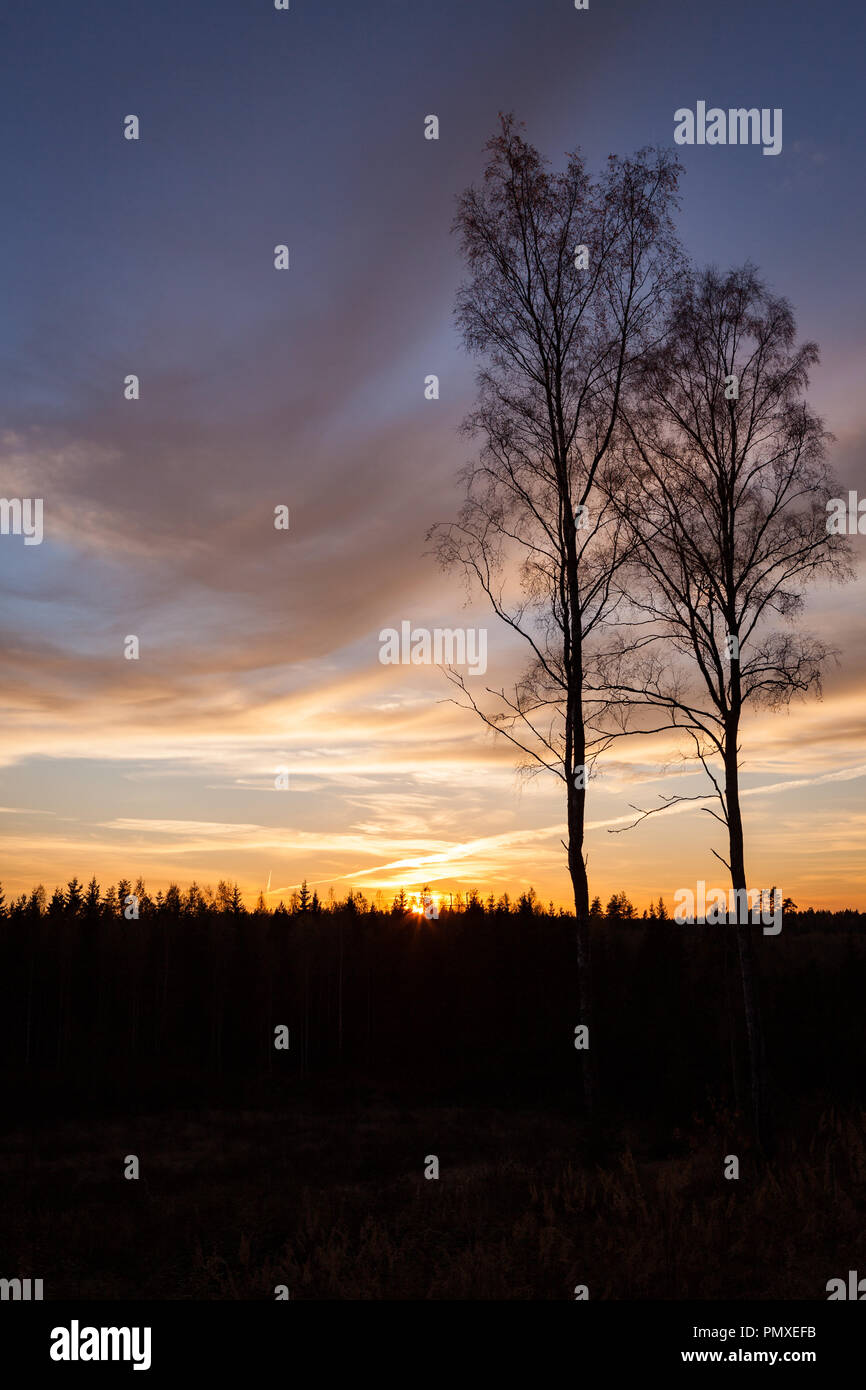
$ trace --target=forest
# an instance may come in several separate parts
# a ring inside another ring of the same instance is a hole
[[[866,955],[863,913],[790,910],[779,937],[754,936],[778,1141],[771,1156],[757,1153],[748,1117],[749,1071],[734,929],[674,924],[660,904],[640,916],[621,892],[589,924],[597,1006],[591,1022],[596,1104],[592,1118],[584,1113],[576,1035],[574,917],[542,908],[528,891],[516,904],[486,904],[474,893],[432,922],[394,902],[364,911],[356,897],[314,908],[309,889],[273,912],[247,911],[235,886],[148,895],[142,884],[140,917],[128,921],[117,909],[117,893],[73,883],[46,902],[38,891],[5,907],[0,924],[0,1176],[7,1196],[0,1239],[26,1277],[35,1270],[46,1280],[46,1297],[265,1298],[283,1281],[297,1298],[570,1298],[576,1282],[587,1282],[594,1297],[721,1297],[820,1297],[835,1268],[855,1267],[860,1205],[866,1194],[866,1136],[862,1116],[866,1038],[860,986]],[[124,1182],[124,1160],[132,1153],[141,1161],[141,1181]],[[723,1181],[724,1159],[739,1155],[740,1182]],[[439,1156],[440,1181],[424,1181],[424,1160]]]

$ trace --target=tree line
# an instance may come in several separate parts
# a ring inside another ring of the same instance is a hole
[[[185,889],[173,882],[164,890],[149,893],[142,878],[121,880],[103,891],[94,875],[86,885],[75,876],[64,887],[56,886],[49,898],[42,883],[8,901],[0,883],[0,917],[15,920],[31,917],[61,919],[84,917],[114,919],[127,917],[124,906],[130,898],[135,901],[135,917],[156,914],[176,918],[226,914],[230,916],[332,915],[336,913],[407,916],[420,901],[420,894],[408,893],[402,888],[388,899],[379,891],[371,898],[353,888],[341,899],[331,890],[323,901],[305,880],[287,897],[270,906],[261,890],[252,909],[248,909],[238,883],[220,879],[216,889],[193,882]],[[441,916],[451,913],[561,917],[571,915],[550,900],[545,906],[531,886],[519,895],[483,893],[474,888],[447,894],[438,907]],[[669,915],[661,896],[639,912],[622,890],[611,894],[605,907],[597,896],[589,907],[592,918],[612,920],[667,920]],[[421,893],[430,891],[426,884]]]
[[[300,1086],[313,1105],[333,1096],[391,1096],[412,1108],[425,1103],[572,1107],[584,1050],[578,1047],[573,916],[493,909],[477,899],[462,912],[445,909],[437,922],[391,910],[364,913],[345,907],[319,912],[200,911],[186,917],[153,906],[136,921],[88,912],[73,894],[73,909],[57,917],[14,915],[0,919],[0,1097],[5,1115],[48,1117],[93,1111],[262,1106],[290,1113]],[[665,1134],[712,1101],[744,1115],[749,1097],[748,1043],[737,997],[737,944],[728,927],[679,927],[670,920],[596,917],[589,924],[598,990],[605,1003],[590,1044],[598,1054],[597,1122],[624,1117]],[[859,1002],[866,944],[863,916],[839,914],[819,921],[804,913],[759,962],[762,983],[775,1002],[766,1026],[776,1052],[781,1114],[863,1096],[864,1015]],[[277,1030],[286,1030],[286,1047],[277,1046]],[[618,894],[615,911],[629,911]]]
[[[206,916],[317,917],[324,915],[415,917],[413,905],[430,886],[422,888],[421,894],[408,893],[402,888],[389,899],[379,891],[370,899],[355,888],[339,899],[331,889],[323,901],[315,888],[311,891],[305,879],[285,900],[268,905],[263,890],[257,895],[255,906],[248,908],[237,881],[219,880],[216,891],[209,885],[199,886],[195,881],[185,889],[171,882],[165,890],[149,893],[142,878],[120,880],[103,891],[94,875],[86,885],[73,876],[65,888],[55,887],[49,899],[43,884],[8,900],[0,882],[0,920],[18,921],[30,918],[64,920],[83,918],[136,920],[140,916],[160,916],[166,919],[197,918]],[[490,892],[486,896],[474,888],[446,894],[439,906],[439,917],[467,914],[471,917],[517,916],[519,917],[573,918],[574,915],[550,900],[545,905],[532,886],[515,896]],[[595,922],[651,921],[667,922],[672,919],[662,895],[639,910],[623,890],[612,892],[605,903],[596,895],[590,903],[589,916]],[[816,924],[837,920],[860,920],[862,914],[856,909],[802,909],[787,896],[782,903],[785,920]],[[137,901],[136,919],[126,919],[123,904],[130,895]],[[775,889],[764,890],[768,900],[775,894]]]

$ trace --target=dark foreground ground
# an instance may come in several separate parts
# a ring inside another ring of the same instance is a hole
[[[866,1116],[824,1112],[808,1145],[787,1142],[772,1165],[760,1171],[746,1155],[738,1182],[721,1177],[726,1146],[715,1128],[691,1136],[677,1156],[654,1157],[626,1144],[594,1162],[587,1161],[567,1119],[538,1113],[453,1108],[397,1110],[381,1105],[341,1117],[298,1107],[289,1117],[242,1111],[160,1116],[82,1126],[71,1121],[45,1131],[35,1154],[27,1136],[8,1134],[2,1144],[4,1275],[44,1272],[47,1298],[272,1300],[277,1284],[287,1284],[292,1299],[572,1299],[575,1284],[587,1284],[592,1299],[826,1298],[826,1280],[863,1264],[863,1212],[866,1207]],[[143,1162],[139,1181],[122,1178],[123,1158],[134,1151]],[[440,1180],[424,1179],[424,1158],[434,1152],[440,1159]]]
[[[591,1299],[826,1299],[826,1281],[866,1267],[862,1233],[866,1206],[863,989],[866,934],[859,918],[790,923],[779,937],[754,936],[773,1082],[776,1148],[768,1160],[758,1157],[750,1137],[746,1056],[734,949],[724,932],[652,923],[596,923],[593,932],[598,1113],[591,1129],[578,1106],[580,1057],[573,1047],[575,983],[572,924],[565,919],[469,918],[428,924],[385,918],[143,920],[138,923],[21,921],[0,923],[0,1278],[43,1278],[45,1299],[271,1300],[279,1284],[295,1299],[569,1300],[585,1284]],[[290,1048],[274,1049],[274,1027],[290,1028]],[[140,1178],[123,1177],[129,1155],[139,1158]],[[739,1158],[739,1178],[724,1177],[730,1155]],[[423,1175],[432,1155],[439,1160],[438,1180]]]

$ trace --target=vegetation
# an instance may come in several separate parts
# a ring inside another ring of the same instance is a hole
[[[74,883],[41,909],[19,899],[0,920],[0,1175],[5,1195],[0,1233],[9,1273],[39,1271],[49,1297],[258,1299],[286,1282],[293,1298],[571,1299],[576,1283],[588,1283],[593,1298],[823,1298],[826,1279],[858,1264],[859,1214],[866,1194],[864,920],[860,913],[791,912],[779,937],[755,936],[782,1138],[774,1158],[759,1162],[750,1127],[747,1043],[738,992],[736,932],[728,927],[680,927],[659,913],[638,917],[623,893],[593,905],[590,933],[598,990],[606,1005],[593,1037],[601,1083],[595,1124],[575,1117],[574,919],[542,908],[528,893],[515,905],[470,899],[433,922],[402,910],[365,911],[355,895],[342,905],[245,911],[235,891],[144,893],[138,921],[120,916],[115,897]],[[139,1156],[141,1180],[123,1181],[124,1156]],[[740,1182],[724,1181],[724,1158],[740,1155]],[[439,1182],[423,1179],[425,1155],[440,1159]],[[278,1025],[289,1028],[288,1050],[273,1046]]]

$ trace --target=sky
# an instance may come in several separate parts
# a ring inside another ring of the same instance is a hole
[[[673,141],[674,111],[697,104],[783,109],[783,152],[765,157],[759,147],[682,147],[680,233],[695,264],[755,262],[771,288],[794,303],[800,337],[821,345],[808,397],[836,438],[830,459],[843,486],[866,494],[864,368],[862,6],[760,0],[710,7],[679,0],[594,0],[581,12],[567,0],[292,2],[284,13],[263,0],[7,7],[0,22],[0,162],[4,174],[0,290],[0,493],[44,499],[44,542],[0,535],[0,873],[7,896],[41,883],[143,876],[150,887],[236,879],[250,899],[269,884],[274,904],[305,877],[323,895],[411,890],[523,892],[568,903],[560,783],[517,775],[511,751],[455,705],[441,670],[381,664],[379,632],[388,627],[486,627],[490,684],[509,678],[519,657],[506,631],[426,553],[427,528],[456,514],[462,496],[456,475],[474,447],[456,431],[473,400],[476,366],[460,345],[452,310],[463,272],[452,226],[456,196],[480,174],[499,111],[513,111],[554,166],[578,146],[596,171],[610,154]],[[862,571],[855,584],[812,593],[804,622],[839,650],[821,698],[747,720],[742,737],[747,866],[751,883],[777,886],[801,905],[866,906],[866,609]],[[701,777],[670,766],[674,748],[662,738],[615,744],[589,787],[587,853],[592,893],[625,890],[638,905],[700,880],[724,884],[717,824],[694,803],[625,831],[633,806],[706,790]],[[123,399],[127,374],[140,377],[140,400]],[[123,138],[126,115],[139,116],[140,139]],[[439,116],[439,140],[424,140],[426,115]],[[277,244],[289,246],[289,270],[273,268]],[[424,379],[439,376],[439,400],[425,400]],[[275,507],[289,507],[289,530],[274,529]],[[139,659],[124,659],[126,636],[139,637]]]

